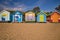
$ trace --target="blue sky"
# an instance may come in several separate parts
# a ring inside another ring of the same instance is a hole
[[[56,6],[60,5],[60,0],[0,0],[0,10],[4,9],[13,10],[19,10],[24,11],[31,10],[35,7],[39,6],[41,10],[48,11],[54,11],[55,7],[58,7]]]

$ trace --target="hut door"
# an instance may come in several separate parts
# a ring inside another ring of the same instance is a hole
[[[5,21],[5,17],[2,17],[2,21]]]
[[[22,15],[19,15],[19,17],[18,21],[21,22],[22,22]]]
[[[15,22],[21,22],[22,20],[22,15],[16,15],[15,18]]]
[[[44,15],[40,15],[40,22],[44,22]]]
[[[33,21],[34,17],[31,13],[30,15],[29,13],[28,18],[29,21]]]
[[[28,16],[28,20],[31,21],[32,21],[32,16]]]
[[[14,18],[14,22],[18,22],[18,17],[19,19],[18,15],[15,15]]]

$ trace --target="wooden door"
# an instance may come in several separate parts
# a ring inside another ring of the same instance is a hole
[[[40,15],[40,22],[44,22],[44,15]]]

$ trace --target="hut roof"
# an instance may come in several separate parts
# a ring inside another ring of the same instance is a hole
[[[17,10],[18,11],[14,11],[13,14],[16,14],[18,12],[20,14],[24,14],[22,12]]]
[[[56,14],[60,15],[59,12],[54,12],[50,14],[50,16],[54,14],[54,13],[58,13]]]
[[[33,12],[34,14],[34,11],[30,10],[29,10],[24,13]]]

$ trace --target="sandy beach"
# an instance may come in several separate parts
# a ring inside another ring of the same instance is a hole
[[[0,40],[60,40],[60,23],[0,23]]]

